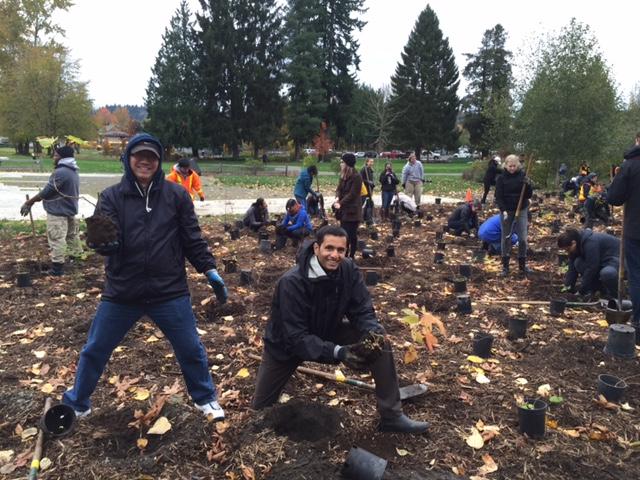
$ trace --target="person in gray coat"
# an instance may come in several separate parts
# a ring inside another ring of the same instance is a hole
[[[42,190],[23,204],[20,211],[23,216],[28,215],[32,207],[36,202],[43,201],[43,207],[47,214],[47,236],[52,264],[50,275],[61,276],[64,272],[65,255],[78,256],[82,254],[82,247],[79,237],[79,223],[76,217],[78,210],[79,188],[79,176],[73,148],[69,146],[56,148],[53,156],[54,164],[54,171],[50,176],[48,182]]]
[[[577,290],[580,295],[589,295],[599,291],[609,298],[616,298],[618,293],[618,287],[617,283],[620,260],[619,256],[620,240],[612,235],[595,233],[588,229],[581,231],[569,228],[557,238],[558,247],[565,250],[569,255],[569,268],[565,278],[563,290],[575,292],[577,279],[581,276],[581,284]]]

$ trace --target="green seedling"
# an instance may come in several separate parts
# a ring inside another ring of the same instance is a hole
[[[534,404],[529,402],[530,403],[526,403],[519,405],[520,408],[528,410],[532,410],[535,409],[535,405]]]
[[[564,400],[562,396],[553,396],[549,397],[549,403],[552,405],[558,405],[564,402]]]

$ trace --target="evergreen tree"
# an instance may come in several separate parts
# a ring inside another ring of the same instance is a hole
[[[203,121],[203,90],[200,77],[198,73],[199,61],[197,50],[197,39],[190,13],[186,0],[182,0],[163,36],[163,42],[157,56],[148,85],[146,103],[149,117],[147,121],[146,128],[158,136],[165,145],[191,147],[195,156],[198,149],[204,146],[202,129]],[[120,127],[125,130],[128,128],[128,124]]]
[[[468,80],[467,94],[463,101],[464,125],[470,135],[470,142],[473,147],[482,151],[484,157],[493,149],[504,149],[508,147],[511,124],[510,120],[511,116],[512,100],[510,92],[512,82],[510,61],[511,53],[505,47],[507,35],[503,27],[499,23],[491,29],[485,31],[480,48],[476,54],[466,54],[468,62],[463,73]]]
[[[457,138],[455,126],[459,105],[457,93],[459,77],[453,54],[448,41],[443,35],[435,12],[428,5],[420,14],[411,33],[391,81],[393,92],[392,104],[398,115],[395,125],[395,139],[401,146],[414,148],[418,157],[424,146],[430,149],[442,146],[453,147]]]

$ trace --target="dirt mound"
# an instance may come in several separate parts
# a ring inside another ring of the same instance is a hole
[[[273,428],[276,434],[286,436],[291,440],[296,442],[307,441],[313,442],[334,437],[339,425],[340,415],[338,411],[320,404],[293,401],[287,404],[275,407],[265,414],[265,425]]]

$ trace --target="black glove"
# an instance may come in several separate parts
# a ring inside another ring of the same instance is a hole
[[[354,348],[357,344],[355,345],[349,345],[340,347],[336,355],[337,359],[344,363],[348,367],[354,370],[365,370],[368,368],[369,364],[365,358],[354,352]]]

